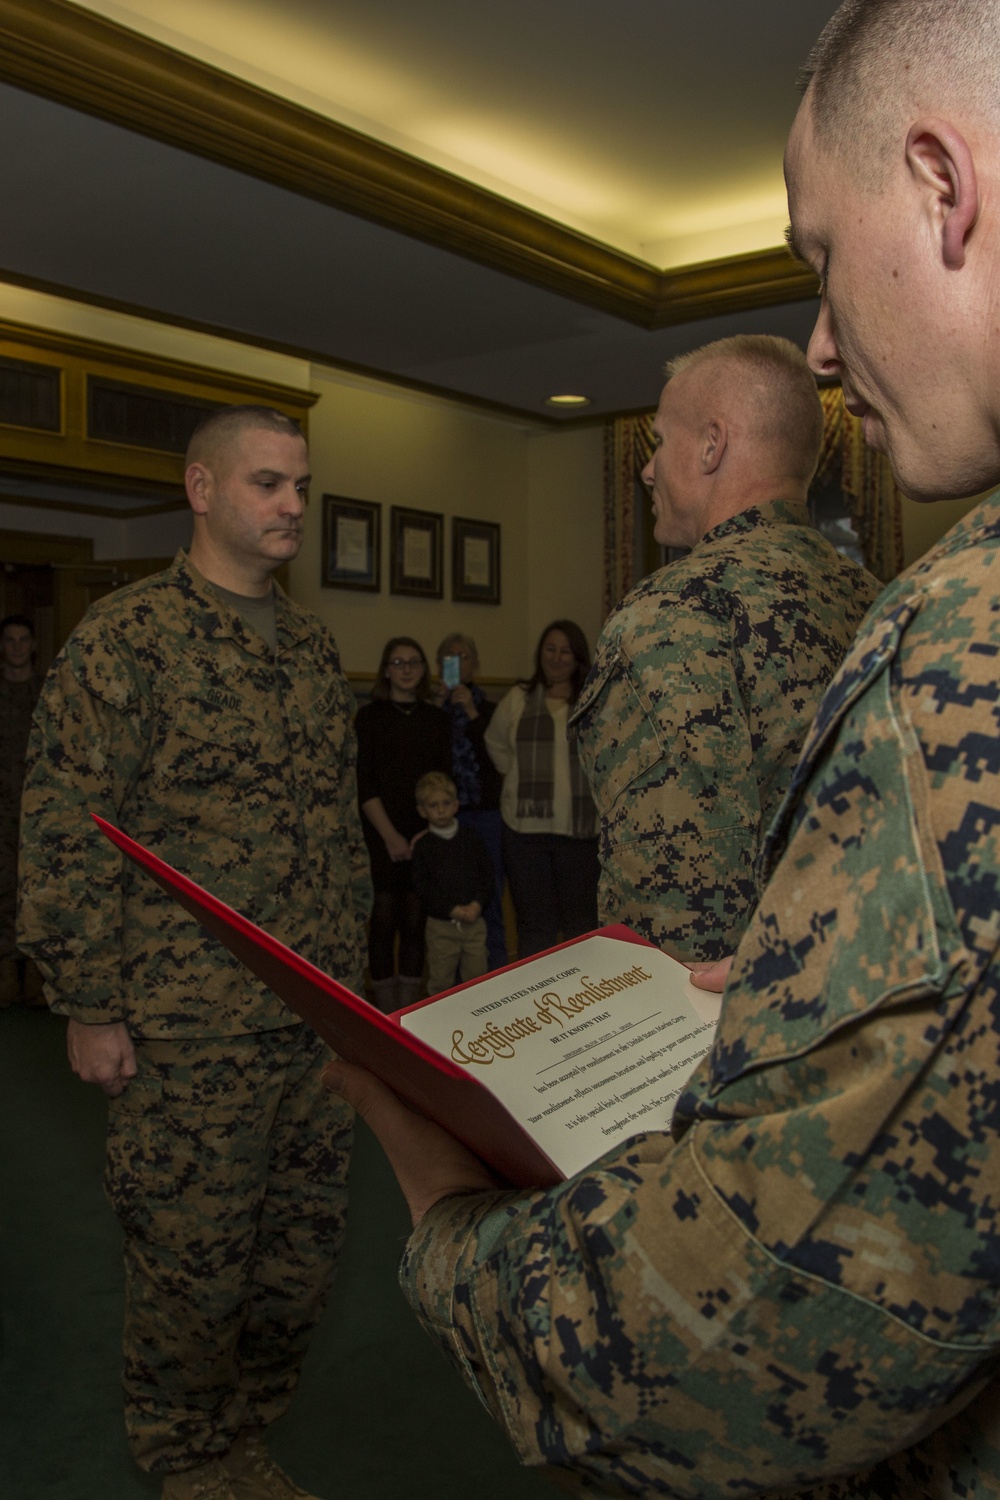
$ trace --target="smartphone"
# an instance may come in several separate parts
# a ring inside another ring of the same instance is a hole
[[[441,672],[442,682],[449,691],[461,683],[461,658],[458,654],[442,657]]]

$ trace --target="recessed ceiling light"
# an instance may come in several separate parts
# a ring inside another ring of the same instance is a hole
[[[558,407],[576,407],[590,404],[590,398],[577,394],[559,394],[548,397],[545,404]]]

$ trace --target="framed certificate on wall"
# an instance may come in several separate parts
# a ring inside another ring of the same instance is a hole
[[[394,506],[390,509],[390,589],[391,593],[434,598],[443,598],[443,569],[442,558],[443,518],[441,514]]]
[[[325,587],[338,587],[375,592],[380,591],[381,529],[381,504],[323,494],[323,540],[321,584]]]
[[[496,523],[477,521],[456,517],[452,521],[452,599],[456,602],[480,602],[500,604],[500,525]]]

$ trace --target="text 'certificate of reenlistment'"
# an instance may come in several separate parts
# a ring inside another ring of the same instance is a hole
[[[567,1177],[590,1164],[615,1144],[643,1131],[669,1129],[674,1103],[697,1064],[712,1044],[722,997],[695,989],[686,968],[656,948],[596,935],[400,1015],[400,1024],[474,1075],[494,1093]]]

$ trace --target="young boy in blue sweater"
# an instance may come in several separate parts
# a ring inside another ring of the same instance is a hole
[[[428,971],[428,995],[434,995],[458,982],[482,976],[488,969],[485,921],[481,913],[494,894],[495,872],[483,841],[475,831],[457,822],[459,804],[454,782],[441,772],[430,772],[419,780],[416,787],[416,806],[429,825],[427,831],[413,845],[412,862],[413,885],[427,912],[425,934]]]

